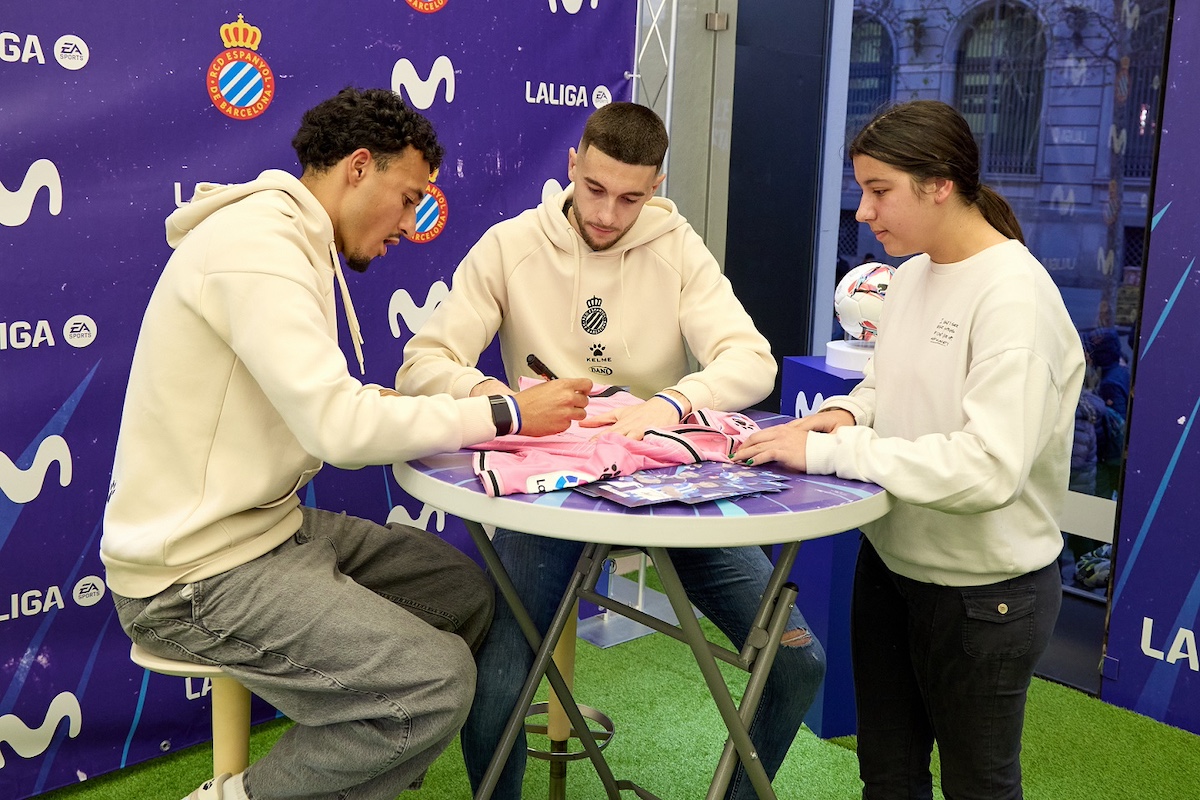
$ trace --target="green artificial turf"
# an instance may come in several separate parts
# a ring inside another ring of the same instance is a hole
[[[631,779],[666,800],[692,800],[703,797],[724,740],[721,723],[686,646],[660,633],[604,650],[579,641],[575,684],[577,699],[608,714],[617,730],[606,753],[617,779]],[[1027,800],[1140,800],[1163,798],[1200,798],[1200,738],[1055,684],[1035,679],[1028,706],[1023,758]],[[198,746],[44,795],[53,800],[179,800],[209,776],[211,747]],[[811,800],[856,800],[862,795],[852,737],[826,741],[803,729],[774,783],[780,798]],[[457,741],[433,765],[421,790],[404,795],[415,800],[444,800],[470,797]],[[568,796],[575,800],[603,800],[603,788],[587,761],[573,762],[568,771]],[[263,755],[290,723],[279,721],[257,726],[252,735],[252,759]],[[531,758],[525,786],[527,798],[547,797],[548,765]],[[736,694],[745,677],[731,666],[721,665]],[[707,621],[701,622],[715,642],[723,639]]]

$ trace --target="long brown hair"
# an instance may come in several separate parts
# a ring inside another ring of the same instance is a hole
[[[1006,237],[1025,243],[1022,229],[1009,203],[980,180],[980,161],[978,145],[967,122],[957,110],[942,101],[915,100],[894,105],[882,110],[854,137],[848,148],[849,156],[864,155],[906,172],[918,183],[937,178],[952,180],[964,201],[979,208],[987,222]]]

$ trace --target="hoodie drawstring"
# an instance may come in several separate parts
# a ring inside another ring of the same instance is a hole
[[[581,300],[581,282],[582,260],[580,245],[581,236],[572,229],[570,237],[572,245],[574,260],[573,288],[572,292],[573,302],[569,317],[568,332],[573,332],[575,318],[574,314],[579,311]],[[626,356],[631,358],[631,352],[626,338],[623,317],[624,312],[625,286],[624,279],[627,250],[622,248],[620,254],[619,268],[620,290],[620,297],[618,301],[618,314],[617,323],[620,329],[621,340]]]
[[[569,317],[569,323],[568,332],[573,332],[574,326],[574,314],[578,312],[580,300],[581,278],[581,258],[579,244],[579,236],[574,234],[573,228],[569,237],[572,243],[574,259],[574,267],[573,290],[572,292],[573,302],[568,311]]]
[[[618,325],[619,325],[622,344],[627,358],[632,358],[627,340],[625,334],[625,329],[623,317],[625,304],[625,286],[624,282],[625,272],[626,255],[628,251],[623,248],[620,255],[619,273],[620,281],[620,297],[618,305]]]
[[[334,242],[330,242],[329,247],[334,271],[341,293],[348,326],[361,374],[365,374],[365,366],[362,345],[363,341],[358,320],[346,282]]]

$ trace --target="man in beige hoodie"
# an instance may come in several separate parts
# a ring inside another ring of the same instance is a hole
[[[409,397],[353,378],[338,344],[334,294],[340,293],[361,369],[361,339],[338,254],[359,272],[414,230],[414,211],[444,153],[429,122],[390,91],[347,89],[307,112],[293,141],[303,174],[269,170],[244,185],[201,185],[194,200],[167,218],[168,241],[174,250],[151,297],[135,349],[115,457],[100,553],[123,628],[142,648],[161,656],[217,665],[296,722],[268,754],[240,774],[218,776],[189,796],[208,800],[353,797],[389,800],[414,783],[459,730],[474,693],[473,653],[491,622],[493,599],[485,577],[469,559],[428,532],[301,507],[297,493],[326,462],[349,468],[397,462],[485,441],[517,427],[531,435],[559,432],[584,413],[590,380],[557,381],[511,397]]]
[[[668,144],[666,128],[651,108],[619,101],[595,110],[587,121],[578,147],[567,152],[568,188],[516,217],[494,225],[466,256],[455,273],[451,292],[407,345],[396,387],[410,394],[445,392],[459,398],[510,392],[521,376],[534,376],[526,358],[533,353],[558,376],[587,376],[602,383],[626,386],[644,402],[588,418],[581,425],[602,426],[636,439],[650,428],[674,425],[694,409],[742,410],[770,394],[777,369],[767,341],[757,329],[706,246],[669,199],[655,196]],[[768,776],[775,775],[814,697],[825,672],[824,651],[798,610],[794,610],[750,732]],[[476,700],[462,733],[463,752],[473,788],[478,788],[534,656],[507,606],[499,604],[493,628],[479,654]],[[692,601],[740,648],[748,633],[772,565],[759,547],[673,550],[671,556]],[[500,530],[492,541],[536,623],[545,630],[582,548],[580,543]],[[519,800],[525,764],[525,744],[518,740],[492,796],[498,800]],[[477,368],[478,357],[495,335],[499,340],[507,381],[488,376]],[[750,800],[757,795],[740,765],[725,796],[731,800]]]

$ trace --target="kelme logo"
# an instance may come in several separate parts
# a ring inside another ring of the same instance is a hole
[[[240,13],[237,21],[220,26],[220,35],[227,49],[216,56],[207,70],[206,80],[209,97],[216,108],[228,117],[237,120],[252,119],[262,114],[275,97],[275,79],[269,65],[256,53],[262,37],[260,29],[245,22]]]

